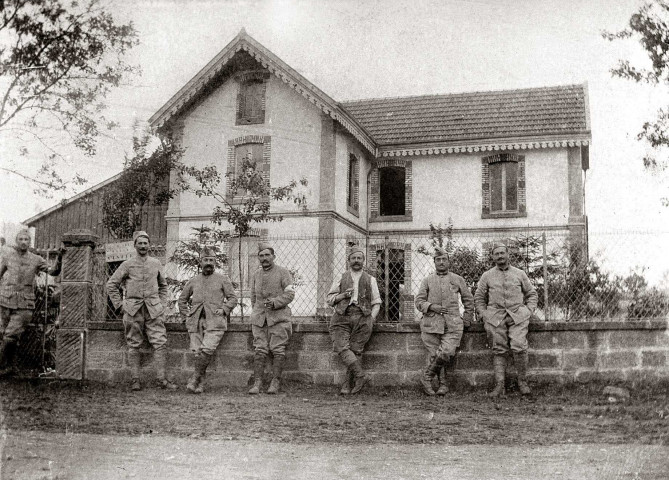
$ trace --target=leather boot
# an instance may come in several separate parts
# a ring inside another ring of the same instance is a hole
[[[186,387],[189,392],[194,393],[203,393],[204,391],[202,384],[208,366],[213,356],[201,352],[196,358],[194,372],[189,379]]]
[[[421,377],[420,382],[424,392],[429,396],[436,395],[432,385],[432,381],[439,372],[443,366],[444,362],[442,358],[437,355],[428,366]]]
[[[338,392],[342,395],[347,395],[351,393],[353,382],[354,384],[354,376],[352,370],[348,367],[345,375],[345,379],[341,386],[340,392]]]
[[[351,394],[355,394],[361,391],[362,388],[369,382],[371,378],[363,370],[361,365],[361,361],[356,358],[355,362],[350,367],[354,377],[354,384],[351,390]]]
[[[517,378],[518,386],[519,390],[522,395],[531,395],[531,390],[527,382],[528,356],[528,352],[514,352],[513,355],[514,359],[514,363],[516,367],[517,373]]]
[[[266,394],[276,394],[279,392],[281,385],[281,377],[285,362],[285,355],[276,355],[273,359],[273,377],[270,384]]]
[[[3,341],[0,347],[1,354],[0,357],[0,377],[10,376],[14,373],[14,369],[13,362],[17,346],[16,341],[10,340],[3,340]]]
[[[167,348],[161,348],[154,351],[154,361],[156,366],[157,376],[157,380],[160,388],[171,390],[176,390],[177,386],[169,380],[168,381],[166,373],[167,367]]]
[[[443,366],[440,371],[438,376],[439,380],[439,386],[437,392],[436,390],[436,395],[441,396],[445,395],[449,392],[449,388],[447,382],[447,376],[448,364]],[[452,358],[449,362],[449,365],[453,360]]]
[[[261,353],[256,353],[254,356],[254,372],[253,377],[254,381],[252,386],[247,393],[251,394],[259,394],[262,383],[262,379],[264,372],[266,355]]]
[[[506,361],[506,357],[501,355],[496,355],[493,357],[493,361],[495,384],[494,389],[487,395],[492,398],[497,398],[505,395],[505,381]]]
[[[136,391],[141,390],[140,377],[140,353],[138,349],[134,348],[129,348],[128,353],[128,361],[131,372],[131,390]]]

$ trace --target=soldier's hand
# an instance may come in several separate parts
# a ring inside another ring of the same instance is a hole
[[[269,310],[273,310],[274,308],[274,304],[273,300],[269,299],[264,302],[265,308]]]
[[[222,316],[225,315],[225,311],[221,308],[214,310],[214,314],[218,316]]]

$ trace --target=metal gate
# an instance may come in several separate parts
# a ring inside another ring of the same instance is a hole
[[[390,248],[387,247],[377,250],[377,260],[376,277],[382,302],[382,306],[379,316],[378,321],[385,322],[399,322],[401,315],[400,301],[401,287],[404,283],[405,269],[404,251],[400,249]]]

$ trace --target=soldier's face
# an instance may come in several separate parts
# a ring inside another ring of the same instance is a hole
[[[18,250],[22,251],[23,252],[27,251],[30,245],[30,236],[26,234],[19,234],[16,238],[17,246]]]
[[[493,260],[497,266],[503,267],[508,264],[509,256],[507,249],[504,247],[498,247],[493,250],[492,255]]]
[[[137,252],[140,256],[144,256],[147,255],[149,248],[149,240],[145,237],[138,237],[136,241],[135,242],[135,247]]]
[[[437,272],[442,273],[447,272],[449,267],[449,260],[447,256],[443,255],[444,256],[435,257],[434,259],[435,267]]]
[[[349,264],[352,270],[357,271],[361,270],[363,266],[364,262],[364,255],[361,253],[357,252],[350,255],[349,260]]]
[[[265,249],[258,253],[258,258],[261,265],[263,269],[268,269],[273,266],[275,257],[269,249]]]
[[[214,272],[216,263],[216,261],[215,257],[209,256],[202,258],[200,263],[201,265],[202,271],[204,275],[210,275]]]

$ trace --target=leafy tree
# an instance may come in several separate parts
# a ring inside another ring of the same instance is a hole
[[[212,212],[211,221],[219,227],[226,223],[232,227],[231,239],[238,239],[238,263],[239,279],[232,279],[237,281],[241,289],[244,284],[242,261],[242,239],[248,236],[252,229],[260,224],[271,222],[281,222],[284,216],[270,212],[271,201],[291,201],[302,208],[306,208],[306,196],[299,191],[299,186],[307,186],[307,180],[291,181],[285,186],[271,187],[258,164],[254,160],[245,159],[236,174],[229,172],[222,176],[214,166],[208,166],[201,169],[194,167],[185,167],[183,171],[194,179],[197,185],[195,192],[198,197],[210,197],[218,203]],[[215,235],[228,235],[223,229],[211,229]],[[220,188],[224,178],[228,181],[225,192]],[[244,303],[240,301],[241,316],[244,320]],[[233,197],[228,192],[237,192]]]
[[[603,37],[608,40],[613,41],[625,39],[634,39],[639,42],[650,62],[650,67],[633,66],[628,60],[620,60],[617,66],[611,70],[613,76],[630,80],[639,83],[644,83],[654,85],[662,84],[666,87],[669,83],[669,14],[669,3],[664,0],[652,0],[639,8],[631,17],[626,28],[617,32],[602,32]],[[669,186],[667,147],[669,147],[669,108],[660,108],[655,119],[644,123],[641,132],[637,135],[637,139],[648,143],[655,153],[647,155],[643,158],[644,166],[662,180],[665,185]],[[661,201],[665,206],[669,206],[669,196],[664,196]]]
[[[27,173],[14,164],[6,162],[0,170],[23,178],[34,184],[36,193],[47,194],[56,190],[63,190],[71,182],[82,184],[86,180],[75,173],[72,179],[62,177],[58,172],[58,165],[66,161],[65,155],[58,150],[64,134],[68,142],[90,157],[96,152],[96,141],[102,129],[112,129],[117,125],[104,117],[105,105],[103,101],[112,88],[138,70],[124,61],[124,56],[137,42],[136,32],[132,24],[117,24],[99,0],[0,0],[0,139],[25,145],[28,141],[38,145],[45,157],[42,168],[34,175]],[[22,145],[17,153],[24,156],[35,155]]]
[[[181,163],[182,150],[167,137],[159,138],[157,147],[149,154],[150,145],[153,139],[147,132],[134,136],[133,141],[134,156],[126,158],[121,176],[105,189],[103,197],[103,225],[117,238],[129,238],[135,230],[139,229],[144,207],[163,205],[176,195],[175,194],[188,188],[183,178],[184,167]],[[171,171],[178,180],[171,187],[169,183]]]

